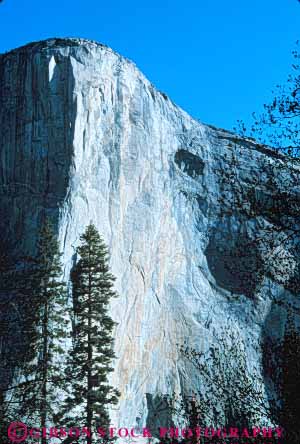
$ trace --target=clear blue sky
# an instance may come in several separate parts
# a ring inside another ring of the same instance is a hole
[[[239,117],[249,122],[252,111],[258,111],[266,100],[271,97],[271,90],[277,84],[285,81],[292,61],[291,52],[300,36],[300,3],[296,0],[172,0],[103,0],[4,0],[0,5],[0,53],[31,41],[52,37],[76,36],[96,40],[105,44],[134,61],[147,77],[161,90],[167,93],[171,99],[187,111],[204,122],[231,129]]]

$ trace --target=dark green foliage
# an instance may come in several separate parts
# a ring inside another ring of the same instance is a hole
[[[80,237],[81,243],[77,250],[79,259],[71,275],[73,289],[74,321],[73,346],[71,352],[68,369],[68,373],[72,380],[69,389],[69,395],[65,402],[66,420],[79,424],[84,424],[89,428],[95,426],[107,428],[109,424],[108,406],[117,403],[119,392],[108,383],[108,375],[113,371],[112,362],[115,357],[113,349],[113,330],[116,324],[111,318],[108,311],[110,299],[118,296],[113,289],[115,279],[109,270],[107,249],[95,226],[90,223],[84,234]],[[71,412],[75,405],[77,410]]]
[[[66,326],[68,322],[65,316],[66,310],[66,295],[65,284],[61,281],[62,271],[58,243],[51,224],[47,219],[41,228],[37,245],[37,253],[35,258],[27,258],[11,277],[15,279],[13,285],[17,295],[22,300],[18,302],[22,307],[21,326],[26,351],[23,355],[23,360],[18,363],[18,373],[14,375],[12,386],[6,390],[6,398],[10,399],[10,418],[26,421],[30,425],[36,425],[45,426],[47,420],[52,420],[54,413],[53,407],[56,401],[57,389],[62,388],[64,383],[64,377],[62,373],[62,356],[64,352],[64,340],[66,336]]]
[[[24,268],[28,265],[25,259],[16,258],[14,254],[14,247],[8,239],[1,238],[0,241],[0,345],[0,442],[7,442],[7,427],[14,419],[17,401],[12,397],[13,389],[18,385],[18,376],[15,369],[22,366],[26,358],[26,351],[30,345],[26,337],[26,321],[28,314],[28,305],[26,302],[29,294],[26,290],[26,286],[24,280]]]
[[[251,429],[261,424],[261,418],[270,417],[269,407],[264,395],[263,388],[264,382],[260,375],[262,369],[252,368],[250,373],[247,363],[245,344],[240,334],[234,330],[234,326],[230,326],[230,332],[223,330],[218,339],[205,351],[198,351],[185,344],[180,347],[182,358],[186,359],[194,368],[198,374],[197,379],[201,381],[202,391],[195,389],[191,395],[184,393],[184,379],[182,383],[182,393],[178,395],[164,396],[165,411],[178,425],[183,423],[185,427],[194,433],[183,438],[173,439],[167,435],[161,442],[168,444],[172,442],[179,442],[183,444],[196,443],[198,439],[196,431],[197,427],[202,429],[200,442],[205,443],[209,442],[213,443],[220,442],[228,443],[236,441],[228,437],[223,439],[216,436],[211,439],[203,436],[203,428],[224,429],[229,431],[231,427],[237,427],[240,431],[244,428]],[[261,436],[254,439],[246,439],[240,438],[238,442],[243,443],[255,442],[257,444],[265,441]],[[167,424],[163,426],[170,428],[172,425]]]
[[[194,395],[197,402],[197,415],[202,418],[206,418],[207,423],[213,424],[217,427],[229,427],[233,425],[237,427],[246,427],[259,423],[261,417],[268,417],[269,413],[262,389],[263,385],[263,381],[260,375],[261,373],[259,368],[253,368],[250,373],[247,363],[247,359],[244,341],[240,335],[232,329],[226,332],[224,330],[217,343],[212,344],[206,352],[201,352],[185,345],[181,347],[181,351],[184,357],[193,364],[205,386],[207,395],[196,393]],[[216,401],[221,407],[221,409],[216,409]]]
[[[299,257],[299,237],[300,229],[298,217],[300,209],[299,191],[300,179],[299,171],[300,135],[300,68],[299,61],[300,55],[297,41],[297,48],[293,52],[294,62],[291,68],[291,72],[285,85],[278,85],[273,93],[273,100],[269,103],[265,104],[263,113],[253,114],[254,120],[252,127],[248,129],[241,120],[236,130],[243,136],[255,138],[258,142],[272,146],[272,150],[266,146],[255,143],[246,139],[234,144],[229,165],[229,172],[220,175],[224,192],[222,198],[222,202],[228,214],[237,214],[249,220],[255,217],[257,229],[251,245],[257,245],[265,262],[261,268],[263,277],[267,275],[295,294],[299,291],[300,274],[299,259],[295,268],[295,259]],[[266,156],[261,159],[260,174],[253,168],[251,179],[243,176],[237,177],[236,170],[241,171],[243,167],[240,155],[243,147],[265,152]]]
[[[263,275],[282,285],[295,297],[291,303],[285,298],[274,298],[270,293],[273,303],[285,307],[289,314],[283,341],[273,341],[270,334],[262,349],[266,381],[272,381],[278,399],[271,399],[272,416],[286,431],[288,444],[299,442],[297,434],[297,422],[300,418],[300,402],[298,394],[300,390],[300,336],[299,329],[292,320],[292,313],[298,316],[300,312],[297,301],[300,286],[299,239],[300,232],[299,219],[300,205],[299,194],[300,176],[299,172],[300,152],[300,88],[299,41],[296,49],[293,53],[294,59],[291,72],[285,85],[278,85],[273,93],[273,101],[264,105],[264,112],[253,114],[254,120],[250,130],[240,120],[238,129],[241,135],[254,137],[261,143],[271,145],[281,157],[265,157],[264,168],[251,187],[240,180],[235,180],[234,186],[236,195],[240,196],[240,202],[231,202],[231,208],[236,213],[241,213],[247,217],[259,217],[265,226],[258,229],[252,244],[258,245],[264,259]]]

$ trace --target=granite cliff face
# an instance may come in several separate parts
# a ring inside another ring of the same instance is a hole
[[[278,244],[280,260],[254,240],[275,224],[267,215],[268,181],[275,175],[273,167],[284,162],[274,152],[231,133],[201,124],[179,108],[144,77],[134,64],[102,45],[79,39],[54,39],[24,46],[0,57],[0,69],[1,229],[4,238],[14,239],[11,255],[33,253],[39,223],[45,211],[55,220],[64,260],[64,271],[67,278],[74,259],[74,250],[85,227],[92,220],[110,247],[112,272],[117,276],[116,287],[120,297],[111,304],[112,315],[119,324],[116,330],[116,359],[113,381],[122,393],[118,409],[113,411],[114,422],[119,425],[154,424],[160,411],[160,422],[165,421],[162,412],[164,394],[201,392],[205,399],[210,399],[215,410],[226,416],[226,400],[222,391],[217,397],[213,379],[218,369],[210,368],[211,378],[209,383],[182,350],[184,344],[206,353],[215,343],[220,345],[225,361],[234,347],[245,362],[245,370],[267,405],[274,388],[270,378],[263,370],[261,344],[267,336],[275,340],[283,336],[286,315],[285,300],[297,306],[296,294],[287,284],[293,278],[298,265],[297,258],[282,242]],[[237,204],[237,196],[254,187],[258,191],[260,207],[256,218]],[[283,176],[282,182],[275,180],[277,188],[297,194],[296,179],[298,171],[288,166],[275,173]],[[285,260],[291,265],[281,280],[276,278]],[[261,421],[271,425],[272,419],[261,409]],[[243,260],[233,252],[242,250],[247,252]]]

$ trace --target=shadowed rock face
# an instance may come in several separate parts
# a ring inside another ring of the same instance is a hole
[[[198,176],[203,174],[203,170],[205,165],[203,161],[200,158],[188,151],[183,149],[179,149],[176,153],[174,158],[175,162],[182,171],[186,173],[191,177],[194,178]]]
[[[208,266],[211,273],[220,287],[234,293],[247,295],[245,296],[253,298],[258,287],[260,279],[260,272],[263,267],[263,262],[259,251],[256,245],[252,243],[246,233],[235,231],[233,226],[231,230],[217,226],[213,231],[206,249],[205,254]]]
[[[232,158],[238,141],[240,166],[234,171],[244,184],[254,184],[267,162],[279,162],[273,152],[220,130],[199,123],[155,89],[133,64],[106,47],[96,43],[77,39],[52,40],[22,47],[0,57],[0,144],[1,154],[0,187],[3,238],[13,240],[12,255],[34,253],[37,230],[42,214],[48,214],[54,219],[63,254],[65,278],[69,276],[74,250],[86,225],[92,220],[110,247],[112,272],[117,276],[116,284],[120,297],[112,302],[111,312],[118,325],[116,332],[116,362],[112,383],[118,386],[122,394],[114,419],[117,424],[129,426],[154,421],[153,402],[175,392],[209,391],[209,384],[197,370],[181,353],[180,345],[186,343],[200,351],[205,351],[224,336],[224,356],[231,331],[236,331],[245,347],[248,374],[256,379],[260,363],[260,336],[274,297],[290,300],[293,296],[272,278],[256,280],[252,286],[246,285],[249,277],[248,263],[259,272],[265,257],[261,250],[252,250],[242,263],[237,258],[237,251],[252,241],[264,222],[263,216],[246,219],[235,207],[231,218],[224,217],[222,210],[230,201],[236,187],[222,193],[222,176],[232,168]],[[217,399],[215,390],[211,390],[214,404],[224,413],[222,401]],[[261,392],[268,397],[263,382],[259,381]],[[284,304],[278,311],[284,316]],[[269,422],[262,411],[263,422]]]

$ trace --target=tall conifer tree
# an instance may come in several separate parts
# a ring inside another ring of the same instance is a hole
[[[81,243],[77,250],[79,259],[71,274],[73,293],[75,324],[73,340],[73,347],[69,364],[69,373],[72,379],[69,396],[66,401],[66,411],[68,411],[70,422],[86,425],[91,431],[95,426],[105,428],[109,427],[109,419],[108,406],[117,403],[119,392],[108,383],[108,374],[113,371],[112,362],[115,357],[113,349],[113,329],[116,324],[109,315],[109,301],[117,295],[113,288],[115,277],[109,272],[108,257],[108,250],[94,225],[90,224],[84,234],[80,237]],[[92,437],[87,437],[87,442],[91,441]],[[75,406],[75,412],[70,412]]]
[[[61,256],[58,243],[50,222],[47,218],[41,227],[37,247],[37,255],[32,261],[30,268],[23,272],[22,277],[18,277],[24,289],[23,293],[28,295],[24,303],[24,312],[26,313],[24,321],[24,336],[26,336],[26,343],[30,344],[20,371],[22,377],[14,391],[14,401],[17,405],[15,414],[21,419],[25,419],[34,425],[39,424],[40,427],[46,427],[48,421],[51,422],[57,405],[57,389],[64,387],[65,377],[62,370],[63,366],[64,344],[68,321],[65,315],[66,311],[66,291],[65,284],[61,279],[62,275]],[[46,437],[41,437],[41,444],[46,443]]]

